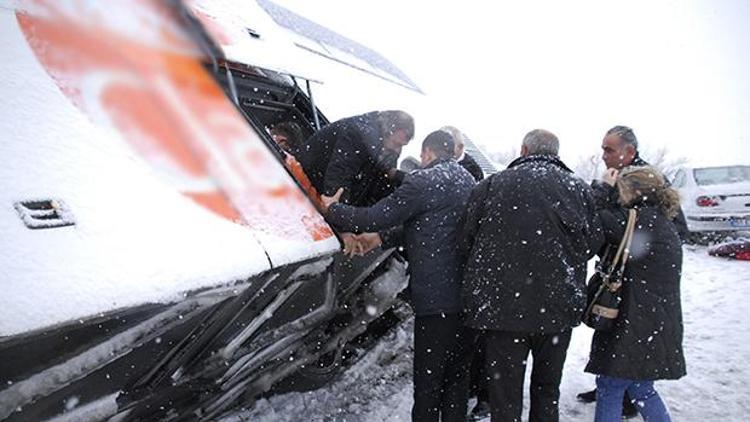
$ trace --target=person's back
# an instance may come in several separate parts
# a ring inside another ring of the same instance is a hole
[[[682,325],[680,291],[680,275],[682,263],[682,248],[678,233],[670,218],[666,217],[658,205],[644,204],[636,206],[638,214],[636,227],[625,272],[619,316],[613,329],[607,332],[595,332],[592,347],[592,358],[586,371],[627,379],[674,379],[684,375],[684,358],[675,346],[682,343]],[[624,208],[601,211],[603,229],[609,242],[614,244],[622,238],[622,223],[628,219]],[[611,355],[616,355],[618,359],[612,359]]]
[[[589,187],[572,174],[557,157],[537,155],[522,158],[513,162],[508,169],[491,176],[477,186],[477,191],[483,191],[481,223],[474,237],[473,247],[467,261],[464,290],[467,307],[477,311],[469,314],[468,324],[474,328],[529,332],[553,332],[576,325],[585,304],[583,295],[586,261],[592,253],[589,246],[591,239],[597,236],[596,227],[592,224],[593,204]],[[489,300],[488,295],[500,298],[496,306],[484,306]],[[478,285],[484,286],[481,295],[471,294]]]
[[[457,313],[460,309],[460,296],[461,266],[456,246],[461,217],[474,184],[472,176],[461,167],[455,160],[447,159],[435,163],[428,168],[416,171],[406,176],[404,183],[405,187],[412,187],[412,193],[423,208],[408,220],[404,222],[404,241],[411,268],[411,276],[414,280],[411,284],[415,299],[421,302],[415,305],[424,313],[443,312],[450,308]]]
[[[653,380],[681,378],[686,372],[682,342],[683,330],[680,291],[682,251],[678,229],[672,221],[679,211],[679,196],[660,173],[651,167],[627,167],[618,178],[616,172],[607,175],[608,184],[615,185],[619,195],[618,206],[600,210],[601,223],[608,244],[615,248],[624,236],[628,208],[636,209],[637,217],[633,238],[619,293],[622,299],[612,330],[595,332],[586,371],[597,375],[597,421],[619,421],[622,413],[622,397],[626,390],[631,400],[638,403],[637,409],[646,420],[670,421],[669,413],[653,386]]]
[[[486,179],[477,186],[470,197],[459,248],[467,258],[462,289],[466,324],[474,329],[483,330],[492,420],[521,420],[526,361],[530,352],[533,357],[529,421],[557,421],[559,417],[559,386],[573,327],[579,324],[584,305],[584,289],[586,262],[600,243],[601,233],[595,214],[590,188],[575,176],[558,158],[559,140],[550,132],[539,129],[529,132],[524,138],[520,157],[505,170]]]

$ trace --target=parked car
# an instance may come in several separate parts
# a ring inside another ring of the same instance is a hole
[[[728,166],[692,168],[681,168],[676,172],[673,185],[680,193],[682,206],[690,232],[695,234],[714,233],[725,233],[750,230],[750,165],[732,165]]]

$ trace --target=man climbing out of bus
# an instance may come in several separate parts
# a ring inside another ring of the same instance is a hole
[[[324,127],[310,137],[300,149],[297,158],[316,189],[324,195],[333,195],[339,188],[343,188],[341,202],[359,206],[371,205],[394,190],[396,184],[394,178],[396,162],[401,150],[414,136],[414,120],[408,113],[397,110],[372,112],[339,120]]]

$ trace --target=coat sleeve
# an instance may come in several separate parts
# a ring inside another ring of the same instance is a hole
[[[379,232],[402,224],[422,210],[422,190],[419,186],[419,178],[411,177],[406,179],[405,183],[391,194],[370,207],[355,207],[340,203],[331,205],[328,215],[328,220],[340,230],[348,232]]]
[[[597,210],[615,207],[617,207],[617,190],[612,186],[604,182],[597,180],[593,180],[591,187],[593,192],[594,204]]]
[[[382,244],[382,249],[386,249],[394,247],[400,247],[405,246],[405,242],[404,235],[403,226],[399,225],[399,226],[389,229],[378,232],[381,238]]]
[[[468,199],[466,208],[459,225],[460,229],[458,240],[458,252],[463,262],[468,258],[475,241],[479,228],[479,224],[485,213],[484,207],[486,199],[489,193],[489,189],[491,177],[484,180],[474,187]]]
[[[600,216],[597,212],[594,197],[593,191],[584,185],[584,190],[583,194],[586,202],[588,223],[587,239],[589,238],[587,259],[591,259],[602,247],[605,243],[605,235]]]
[[[362,140],[350,135],[347,135],[338,137],[336,142],[324,176],[324,195],[330,196],[334,195],[339,188],[345,188],[340,200],[345,203],[349,202],[353,185],[356,178],[367,161],[366,155],[368,151],[362,144]]]
[[[624,235],[627,222],[627,211],[621,207],[599,210],[599,215],[601,222],[603,233],[607,244],[619,245]]]

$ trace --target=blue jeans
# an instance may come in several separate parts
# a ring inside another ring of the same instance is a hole
[[[671,420],[668,412],[660,397],[654,388],[653,381],[635,381],[599,375],[596,379],[597,390],[595,422],[621,422],[623,397],[626,390],[639,412],[646,422],[670,422]]]

